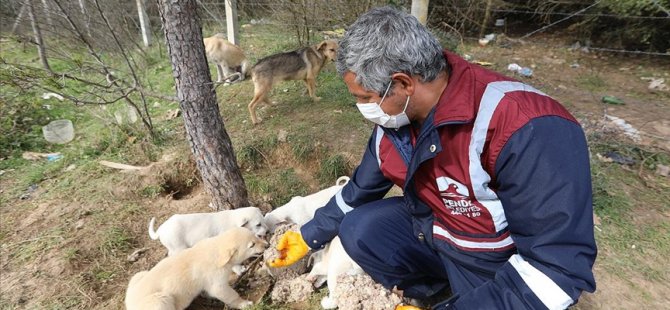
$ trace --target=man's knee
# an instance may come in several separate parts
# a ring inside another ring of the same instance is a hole
[[[360,250],[358,246],[361,240],[365,233],[360,231],[361,230],[361,226],[366,219],[360,217],[353,213],[354,217],[350,215],[357,210],[355,210],[346,215],[341,223],[339,233],[338,235],[346,252],[355,260],[360,254]]]

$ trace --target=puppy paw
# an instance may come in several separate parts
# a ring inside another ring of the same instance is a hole
[[[247,268],[245,266],[241,265],[236,265],[232,267],[232,271],[238,276],[241,276],[243,272],[245,272]]]
[[[322,308],[327,309],[334,309],[338,307],[337,304],[337,303],[334,298],[329,297],[331,296],[326,296],[321,300],[321,304]]]
[[[241,300],[241,301],[232,306],[237,309],[241,309],[248,308],[253,306],[253,302],[252,302],[248,300]]]
[[[315,101],[319,101],[323,98],[319,97],[314,97],[313,100]]]

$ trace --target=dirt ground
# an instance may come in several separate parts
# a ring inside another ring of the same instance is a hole
[[[3,203],[0,209],[0,232],[3,238],[0,247],[0,309],[122,309],[126,283],[135,272],[150,268],[167,253],[160,243],[149,239],[147,232],[147,221],[154,215],[160,224],[170,215],[176,213],[208,212],[208,199],[199,186],[178,201],[169,197],[139,198],[132,206],[123,200],[124,192],[132,190],[119,172],[111,172],[117,175],[103,188],[93,189],[91,193],[103,197],[92,204],[88,200],[66,194],[44,195],[51,188],[59,186],[60,179],[44,180],[28,199],[6,196],[15,185],[10,172],[0,177],[0,193]],[[543,90],[560,101],[583,122],[587,130],[599,128],[607,124],[606,115],[615,116],[624,120],[640,132],[639,144],[670,151],[670,91],[650,91],[647,77],[664,78],[670,86],[670,59],[636,57],[582,52],[554,46],[565,46],[565,38],[542,37],[526,44],[512,43],[469,48],[465,51],[473,60],[494,63],[489,67],[503,73],[509,63],[533,67],[532,78],[517,77]],[[610,273],[597,262],[595,268],[599,288],[595,294],[584,294],[577,309],[627,309],[640,308],[640,290],[646,292],[642,308],[653,309],[667,308],[670,303],[670,286],[656,283],[636,274],[622,276]],[[625,101],[624,105],[605,104],[600,99],[606,95],[615,96]],[[670,221],[670,213],[652,214],[653,221]],[[145,249],[134,262],[128,261],[127,256],[139,249]],[[117,228],[109,229],[105,222],[114,220]]]

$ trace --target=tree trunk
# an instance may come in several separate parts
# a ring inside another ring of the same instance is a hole
[[[46,51],[43,39],[39,25],[36,18],[34,7],[32,0],[28,0],[27,3],[29,16],[35,39],[37,45],[39,58],[45,70],[50,71],[48,72],[53,73],[49,65],[48,60],[46,55]]]
[[[417,20],[422,24],[427,26],[428,8],[429,4],[429,0],[412,0],[411,7],[411,15],[412,15],[417,18]]]
[[[53,21],[51,17],[51,11],[48,3],[47,0],[41,0],[42,2],[42,6],[48,25],[46,26],[50,27],[54,27],[54,25]]]
[[[486,8],[485,9],[485,13],[480,30],[480,33],[479,38],[483,38],[487,27],[488,21],[490,17],[491,10],[492,0],[487,0]]]
[[[145,0],[136,0],[137,10],[138,8],[138,14],[140,22],[141,30],[143,41],[145,47],[149,47],[151,44],[151,36],[149,20],[148,16],[146,12]]]
[[[84,0],[78,0],[79,4],[82,15],[82,17],[85,21],[85,26],[87,33],[88,37],[91,37],[90,24],[90,17],[87,13],[86,5]]]
[[[11,30],[11,34],[14,35],[16,34],[17,27],[18,27],[22,20],[24,13],[26,9],[26,3],[24,2],[21,6],[19,13],[15,21]]]
[[[219,110],[205,55],[201,29],[197,14],[196,0],[158,0],[160,13],[176,84],[177,95],[183,115],[187,136],[205,187],[212,197],[211,207],[217,210],[238,208],[248,206],[247,191],[234,154],[230,139],[225,129]]]
[[[239,43],[239,25],[237,9],[237,4],[236,0],[225,0],[225,4],[227,37],[228,41],[236,45],[240,44]]]

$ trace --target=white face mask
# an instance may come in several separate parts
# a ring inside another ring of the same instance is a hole
[[[411,123],[405,112],[409,102],[410,96],[408,96],[403,111],[396,115],[390,115],[386,113],[381,109],[381,105],[387,94],[392,83],[392,81],[387,88],[379,104],[375,102],[365,103],[357,103],[356,105],[361,113],[366,119],[383,127],[396,129]]]

